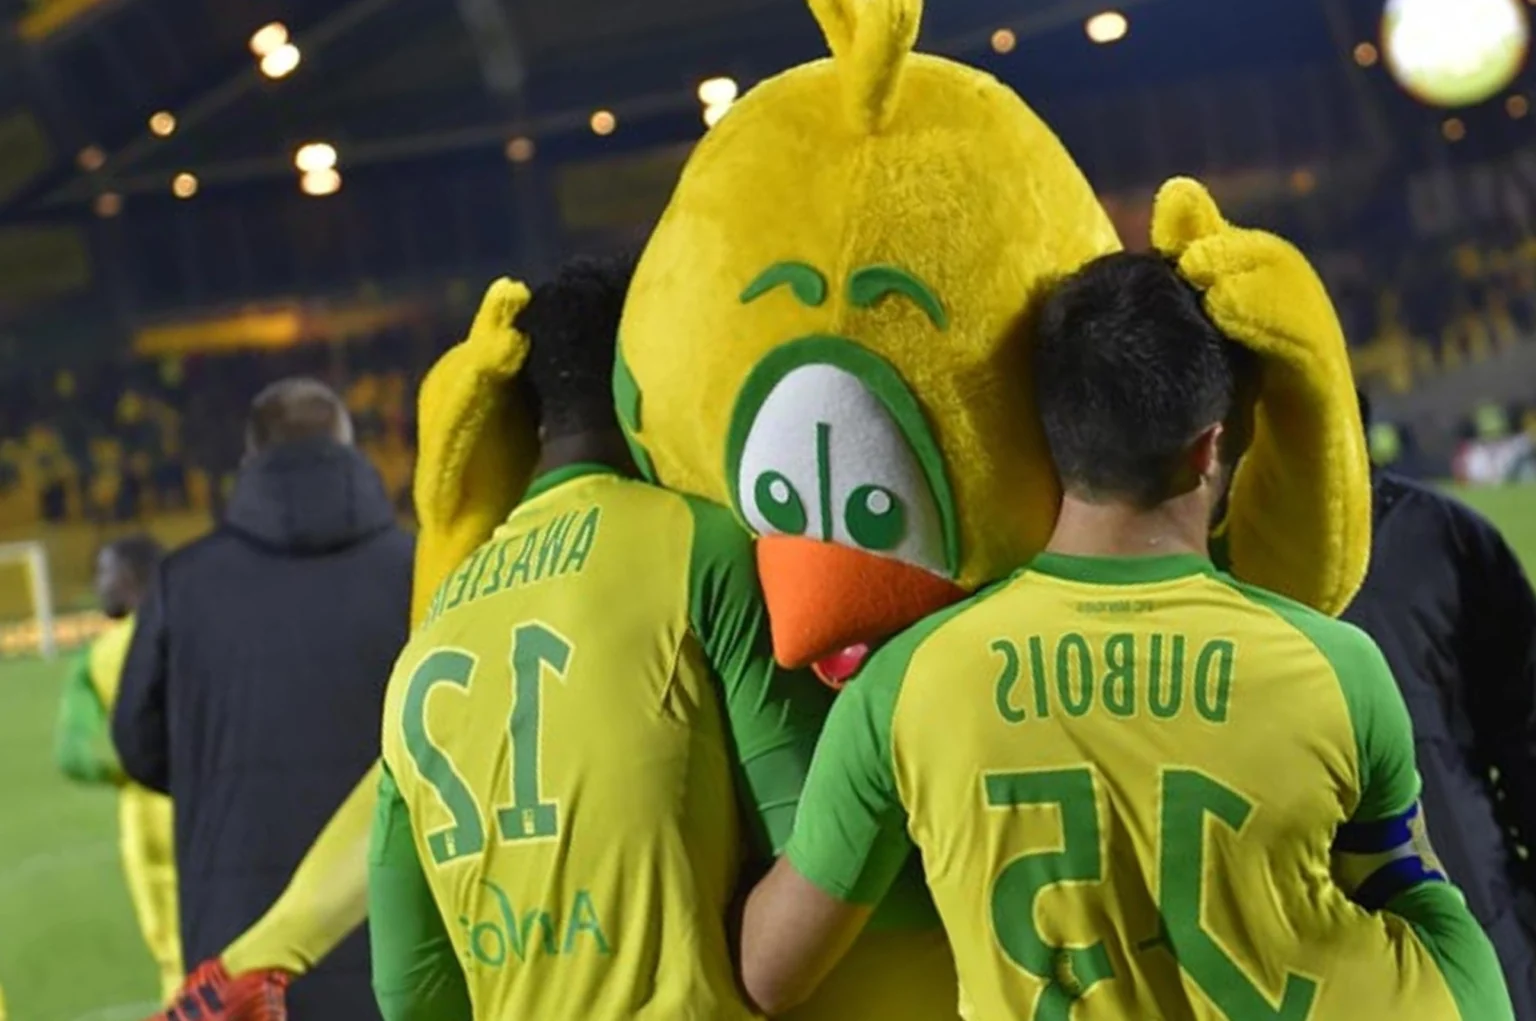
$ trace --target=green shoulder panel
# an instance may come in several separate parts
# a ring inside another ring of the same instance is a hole
[[[834,695],[807,670],[784,670],[774,662],[768,616],[758,580],[753,539],[727,509],[697,498],[678,496],[688,507],[693,524],[689,570],[689,624],[721,686],[722,700],[747,795],[756,811],[747,815],[761,854],[777,853],[787,842],[820,730]]]
[[[1405,703],[1388,664],[1375,642],[1359,628],[1326,615],[1274,593],[1220,574],[1219,579],[1238,590],[1252,602],[1264,606],[1306,637],[1332,667],[1345,700],[1355,738],[1360,785],[1359,800],[1351,821],[1366,822],[1392,818],[1412,808],[1420,795],[1420,781],[1416,767],[1412,727]]]
[[[123,775],[111,742],[110,717],[93,682],[88,653],[81,653],[72,663],[64,684],[55,731],[55,762],[66,777],[81,783],[98,784],[117,783]]]
[[[930,897],[917,869],[895,772],[894,719],[914,654],[945,625],[975,602],[977,596],[924,619],[883,647],[838,697],[820,745],[788,853],[791,862],[803,876],[828,893],[852,904],[881,904],[873,921],[886,926],[907,928],[936,924]]]

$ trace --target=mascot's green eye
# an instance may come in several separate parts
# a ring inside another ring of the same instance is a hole
[[[754,496],[759,511],[767,522],[776,530],[786,535],[797,536],[805,532],[807,525],[807,514],[802,500],[791,482],[781,473],[774,471],[766,471],[757,478],[754,488]]]
[[[898,546],[905,536],[905,510],[899,498],[889,489],[876,485],[863,485],[854,490],[848,499],[845,510],[845,521],[849,535],[861,548],[883,553]]]

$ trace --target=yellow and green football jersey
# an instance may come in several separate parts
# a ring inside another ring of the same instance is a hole
[[[748,538],[725,510],[584,464],[543,476],[497,534],[447,580],[399,660],[386,697],[382,751],[387,769],[375,831],[371,883],[392,883],[403,851],[422,871],[464,977],[474,1018],[607,1019],[730,1019],[754,1016],[736,989],[725,921],[739,878],[745,834],[765,857],[785,839],[831,694],[810,675],[776,670]],[[392,992],[411,986],[412,976],[380,973],[392,940],[413,938],[410,920],[375,917],[375,984],[388,1017]]]
[[[180,937],[173,832],[173,808],[170,798],[126,780],[111,743],[110,720],[135,626],[132,617],[114,624],[101,634],[77,663],[67,680],[56,735],[56,759],[64,774],[83,783],[111,784],[119,788],[119,840],[126,883],[142,936],[158,968],[162,996],[169,999],[184,979]]]
[[[1379,651],[1362,632],[1220,574],[1199,556],[1101,559],[1045,555],[1014,578],[920,624],[884,648],[837,701],[813,766],[787,856],[802,875],[841,900],[870,904],[880,897],[911,834],[959,964],[964,1016],[975,1019],[1226,1019],[1230,1021],[1354,1021],[1361,1018],[1487,1021],[1512,1017],[1493,953],[1457,893],[1440,876],[1417,819],[1418,781],[1407,711]]]

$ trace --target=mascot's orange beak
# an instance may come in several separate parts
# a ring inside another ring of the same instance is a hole
[[[757,542],[757,563],[770,618],[775,657],[787,669],[811,665],[825,682],[838,689],[857,672],[873,643],[966,596],[966,592],[953,583],[919,567],[841,545],[801,537],[765,536]]]

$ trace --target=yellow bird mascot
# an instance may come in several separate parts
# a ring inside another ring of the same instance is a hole
[[[737,103],[697,147],[638,267],[621,331],[615,398],[639,465],[659,484],[732,506],[760,536],[759,565],[773,621],[776,654],[787,665],[814,664],[833,683],[852,674],[868,646],[1027,562],[1044,545],[1060,498],[1027,383],[1030,315],[1057,279],[1121,245],[1087,181],[1055,136],[1017,95],[977,69],[912,51],[920,24],[921,0],[809,0],[833,55],[766,80]],[[1200,185],[1178,179],[1159,194],[1151,240],[1201,292],[1216,324],[1264,358],[1255,442],[1239,469],[1219,543],[1237,576],[1334,613],[1349,601],[1365,572],[1370,526],[1368,465],[1343,336],[1323,287],[1301,254],[1277,237],[1228,225]],[[516,504],[538,451],[513,381],[525,350],[510,323],[527,292],[505,280],[493,285],[468,341],[445,356],[423,388],[417,498],[422,527],[415,592],[428,596]],[[957,1015],[955,974],[940,932],[870,931],[798,1019],[929,1021]],[[274,935],[299,929],[279,905],[230,970],[272,966]],[[322,948],[361,916],[351,900],[347,919],[311,920],[305,941]],[[334,833],[336,847],[356,845],[359,833]]]

